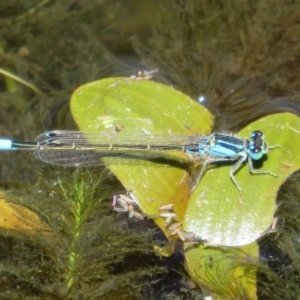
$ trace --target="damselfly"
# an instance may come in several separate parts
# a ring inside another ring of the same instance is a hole
[[[0,138],[0,151],[11,150],[32,150],[36,158],[44,162],[55,165],[74,167],[94,166],[102,164],[101,159],[106,157],[119,156],[128,159],[141,159],[150,160],[162,156],[167,152],[171,150],[176,150],[184,152],[193,160],[198,161],[201,157],[204,162],[196,181],[196,185],[203,176],[209,165],[221,162],[229,162],[233,164],[230,173],[230,177],[242,197],[242,191],[235,177],[235,173],[248,161],[250,174],[263,174],[276,175],[268,171],[262,170],[255,170],[252,162],[262,159],[268,151],[268,147],[264,139],[264,134],[260,131],[253,131],[249,139],[244,139],[228,133],[214,133],[208,136],[195,135],[191,136],[175,135],[154,135],[132,136],[116,134],[110,135],[103,133],[84,133],[77,131],[70,131],[58,130],[56,131],[49,131],[41,134],[33,142],[18,141],[8,138]]]

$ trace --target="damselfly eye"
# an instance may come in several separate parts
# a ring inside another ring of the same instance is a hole
[[[264,135],[262,131],[256,130],[257,131],[253,131],[250,137],[251,137],[251,140],[249,150],[249,154],[252,160],[258,160],[262,158],[263,156],[267,151],[267,147],[264,141]]]
[[[263,139],[264,135],[262,131],[256,130],[258,131],[253,131],[250,137],[251,137],[251,138],[255,143],[255,140],[259,139]]]

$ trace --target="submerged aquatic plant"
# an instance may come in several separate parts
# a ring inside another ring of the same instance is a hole
[[[36,297],[59,298],[75,298],[79,297],[90,298],[104,297],[108,299],[112,298],[116,295],[137,295],[145,289],[143,278],[148,277],[147,284],[158,281],[153,274],[163,274],[163,270],[156,262],[152,266],[148,264],[153,255],[151,238],[153,231],[128,232],[128,224],[126,220],[111,214],[109,189],[110,181],[107,171],[91,170],[59,170],[47,167],[41,174],[40,181],[32,191],[21,197],[16,198],[12,192],[8,196],[3,193],[2,198],[5,203],[5,208],[13,206],[14,210],[6,214],[6,227],[1,226],[3,235],[0,242],[2,248],[1,269],[1,281],[0,296],[6,298],[14,298],[31,299]],[[19,228],[12,224],[18,211]],[[31,208],[30,211],[25,205]]]

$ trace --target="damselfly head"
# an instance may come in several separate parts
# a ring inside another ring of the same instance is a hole
[[[256,130],[258,131],[253,131],[250,137],[251,139],[251,141],[249,141],[248,148],[249,154],[252,160],[258,160],[260,159],[267,153],[268,149],[266,142],[264,140],[264,135],[262,131]]]

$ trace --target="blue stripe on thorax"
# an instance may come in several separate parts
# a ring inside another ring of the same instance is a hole
[[[187,150],[188,153],[200,154],[201,155],[207,155],[219,157],[230,157],[235,158],[241,152],[245,151],[245,140],[236,137],[231,135],[225,134],[216,133],[207,137],[200,142],[198,146],[198,152],[192,151]]]

